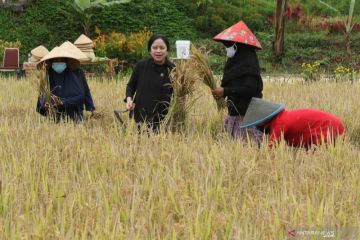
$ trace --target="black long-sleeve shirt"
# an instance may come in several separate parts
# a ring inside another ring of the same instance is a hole
[[[134,112],[134,118],[136,122],[159,123],[167,113],[169,104],[172,96],[172,86],[171,88],[169,73],[174,68],[174,64],[166,60],[163,65],[159,65],[154,62],[152,58],[148,58],[148,59],[140,61],[136,66],[127,85],[125,102],[127,97],[131,97],[134,98],[135,107]]]
[[[263,82],[260,73],[260,68],[255,49],[244,44],[236,43],[237,49],[234,57],[228,59],[225,65],[224,74],[221,85],[224,89],[224,96],[227,97],[228,107],[228,112],[230,116],[246,115],[245,114],[252,97],[262,98]]]
[[[231,81],[227,82],[224,86],[224,97],[227,97],[228,107],[228,112],[230,116],[244,115],[250,102],[252,97],[262,98],[262,81],[260,76],[246,75],[235,78]]]
[[[72,71],[67,68],[63,73],[59,74],[55,73],[50,67],[48,71],[49,76],[49,80],[51,92],[62,100],[63,105],[57,107],[57,118],[64,116],[70,117],[71,119],[75,119],[82,118],[84,108],[84,104],[86,110],[91,111],[95,110],[95,108],[89,87],[87,83],[86,78],[83,71],[79,69]],[[37,103],[37,111],[43,115],[47,115],[47,110],[45,107],[45,99],[40,96]]]

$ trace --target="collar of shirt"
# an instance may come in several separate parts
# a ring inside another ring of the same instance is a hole
[[[173,64],[167,59],[169,58],[166,58],[164,64],[160,65],[155,63],[152,57],[150,57],[151,66],[155,68],[156,67],[173,67]]]

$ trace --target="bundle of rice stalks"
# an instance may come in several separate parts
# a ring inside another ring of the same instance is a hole
[[[52,95],[50,87],[50,83],[48,77],[46,69],[46,64],[43,64],[39,70],[37,76],[37,86],[39,94],[39,97],[44,99],[45,101],[45,103],[48,107],[48,114],[50,117],[54,117],[55,115],[55,109],[52,104]]]
[[[181,60],[171,72],[170,75],[171,84],[173,89],[173,98],[170,104],[168,113],[165,118],[165,126],[170,126],[173,131],[181,130],[184,126],[188,113],[193,103],[189,104],[187,103],[187,99],[193,94],[195,90],[194,83],[200,79],[196,71],[192,61]]]
[[[37,77],[38,77],[38,89],[40,97],[44,97],[46,101],[46,102],[51,103],[51,94],[50,85],[48,77],[46,73],[46,67],[44,63],[40,69],[39,69]]]
[[[209,87],[212,90],[218,87],[218,81],[215,79],[211,69],[209,65],[208,57],[208,53],[205,49],[204,47],[199,49],[193,46],[192,46],[191,50],[192,54],[191,58],[194,63],[195,67],[203,83]],[[219,98],[221,99],[215,99],[219,111],[226,107],[226,102],[224,98]]]

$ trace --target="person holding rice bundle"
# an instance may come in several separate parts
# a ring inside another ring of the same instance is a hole
[[[298,109],[290,111],[286,111],[283,104],[277,104],[258,98],[252,98],[242,123],[241,129],[257,126],[263,130],[267,134],[269,134],[269,145],[272,146],[283,139],[289,145],[295,147],[302,147],[308,149],[313,145],[318,145],[323,143],[328,144],[334,143],[337,138],[345,132],[344,125],[340,119],[332,114],[315,109]]]
[[[76,121],[83,121],[83,116],[84,104],[86,110],[92,112],[92,116],[96,116],[96,111],[87,81],[83,71],[80,68],[80,63],[79,59],[83,56],[78,56],[69,49],[64,46],[53,48],[46,56],[44,56],[38,64],[37,67],[40,71],[45,71],[45,81],[50,81],[45,84],[49,86],[49,93],[43,92],[40,91],[36,109],[41,115],[48,116],[51,111],[53,111],[55,120],[57,122],[70,119]]]
[[[168,112],[169,104],[172,98],[172,94],[173,90],[170,83],[170,72],[176,66],[166,58],[170,47],[169,40],[164,35],[152,35],[148,42],[148,50],[150,54],[150,57],[137,63],[137,64],[131,76],[126,88],[126,97],[124,101],[126,102],[126,109],[133,112],[133,116],[136,123],[144,123],[155,132],[159,132],[160,128],[160,124]]]
[[[247,134],[249,134],[250,138],[261,145],[263,134],[254,127],[246,129],[239,129],[246,111],[252,97],[262,98],[263,82],[260,73],[259,61],[255,50],[262,48],[259,41],[242,20],[234,25],[215,36],[214,40],[225,44],[228,59],[225,65],[223,77],[221,83],[221,87],[216,88],[211,92],[215,98],[227,98],[228,116],[225,121],[225,129],[232,138],[247,140]]]

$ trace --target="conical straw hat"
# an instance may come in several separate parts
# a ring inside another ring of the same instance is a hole
[[[94,52],[94,50],[92,49],[84,49],[86,50],[80,50],[84,53],[89,52]]]
[[[94,59],[95,57],[95,56],[94,52],[85,52],[83,53],[91,59]]]
[[[78,45],[74,45],[81,50],[90,50],[94,48],[92,46],[86,47],[82,47]]]
[[[262,47],[260,43],[255,36],[243,21],[241,21],[224,30],[213,38],[215,41],[228,42],[237,42],[243,44],[252,46],[258,49],[262,49]]]
[[[92,40],[85,35],[83,34],[81,35],[80,35],[76,41],[74,43],[75,45],[80,44],[92,44]]]
[[[73,44],[71,42],[67,41],[63,43],[60,47],[66,48],[68,51],[78,56],[78,59],[81,61],[87,61],[91,59],[85,55],[82,51]]]
[[[42,58],[47,54],[49,53],[48,49],[42,45],[39,45],[39,46],[31,50],[31,55],[35,56],[36,57],[41,59]]]
[[[284,104],[276,104],[263,99],[253,97],[245,114],[242,125],[241,124],[240,128],[245,128],[253,126],[256,126],[267,121],[275,116],[279,113],[284,109]]]
[[[86,43],[82,44],[74,43],[76,46],[81,47],[93,47],[93,43]]]
[[[30,62],[36,63],[40,61],[42,59],[35,56],[33,54],[30,58]]]
[[[80,67],[80,65],[79,56],[72,53],[65,47],[55,47],[45,56],[43,57],[39,63],[38,62],[37,68],[40,68],[44,63],[56,58],[66,58],[67,60],[67,62],[72,70],[74,70]]]

